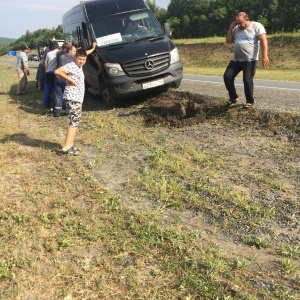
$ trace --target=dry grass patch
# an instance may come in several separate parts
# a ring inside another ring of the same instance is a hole
[[[240,107],[227,111],[219,105],[221,100],[170,92],[148,99],[131,99],[122,107],[107,111],[98,100],[87,96],[77,141],[83,149],[80,157],[58,156],[68,122],[65,117],[54,118],[42,108],[41,95],[35,89],[33,68],[28,94],[21,98],[14,96],[16,77],[15,70],[4,64],[0,77],[8,79],[1,87],[0,103],[2,110],[0,125],[0,187],[1,191],[0,208],[0,299],[218,299],[297,299],[299,295],[298,215],[299,175],[299,117],[294,114],[249,111],[244,113]],[[182,113],[182,105],[188,105],[188,117]]]

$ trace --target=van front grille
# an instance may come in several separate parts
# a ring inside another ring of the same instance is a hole
[[[141,76],[158,73],[159,72],[168,68],[169,68],[170,64],[170,57],[169,53],[162,53],[164,54],[159,54],[151,56],[146,57],[142,59],[132,61],[124,63],[123,67],[128,76],[132,76],[132,77],[136,76]]]

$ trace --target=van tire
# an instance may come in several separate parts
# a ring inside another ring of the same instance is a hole
[[[113,98],[110,91],[107,87],[106,87],[101,90],[101,95],[102,99],[107,107],[110,108],[112,108],[118,105],[119,103],[119,101],[118,100]]]
[[[178,81],[175,85],[175,87],[176,89],[180,87],[181,83],[181,80],[179,83]]]

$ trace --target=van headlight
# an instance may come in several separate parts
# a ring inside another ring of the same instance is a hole
[[[180,59],[179,53],[177,47],[176,47],[171,51],[170,55],[171,53],[171,61],[170,63],[172,64],[177,62],[181,60]]]
[[[104,65],[107,72],[110,76],[121,76],[125,75],[125,74],[120,65],[121,64],[105,63]]]

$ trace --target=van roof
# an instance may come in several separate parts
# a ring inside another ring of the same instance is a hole
[[[84,5],[89,19],[96,19],[100,17],[106,16],[113,15],[124,12],[136,10],[148,8],[144,1],[145,0],[129,0],[131,1],[125,0],[96,0],[92,1],[83,2],[80,4]],[[99,9],[100,4],[101,5],[101,9]]]

